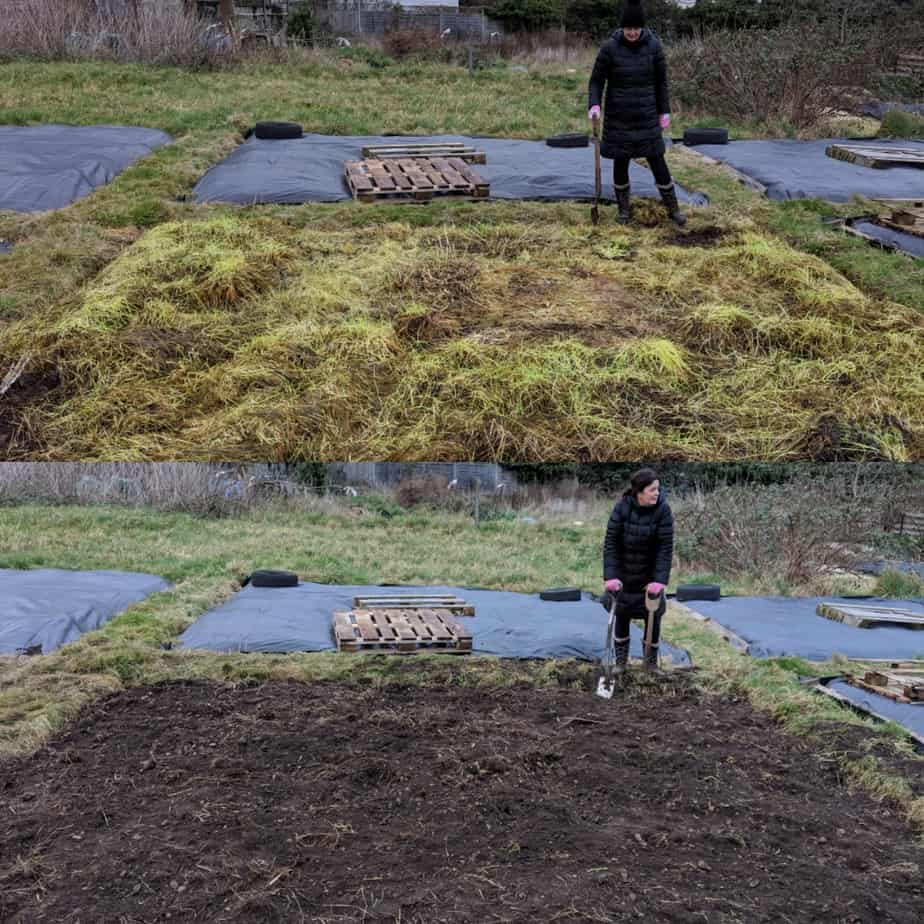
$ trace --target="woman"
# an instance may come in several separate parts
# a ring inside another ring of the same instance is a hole
[[[605,87],[606,110],[602,136],[601,156],[613,159],[613,175],[619,222],[626,223],[631,218],[629,168],[631,158],[646,157],[654,176],[663,202],[671,219],[682,227],[687,221],[680,211],[674,185],[664,156],[665,146],[661,132],[671,124],[665,57],[660,40],[649,30],[645,29],[645,16],[640,0],[627,0],[619,29],[604,43],[598,54],[589,83],[589,119],[600,118]]]
[[[669,580],[672,560],[674,528],[671,509],[662,495],[657,472],[644,467],[632,475],[630,485],[612,511],[607,527],[603,551],[605,590],[604,605],[608,610],[614,599],[616,603],[615,647],[616,653],[616,673],[623,673],[628,665],[630,620],[634,618],[649,619],[644,595],[660,596],[661,603],[646,634],[644,664],[647,671],[657,671],[661,615],[665,608],[664,590]]]

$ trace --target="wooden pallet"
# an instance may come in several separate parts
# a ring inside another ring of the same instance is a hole
[[[373,159],[345,162],[346,180],[354,199],[364,202],[406,200],[427,201],[437,196],[459,196],[476,199],[488,198],[491,184],[458,157],[416,157],[383,160]]]
[[[899,55],[896,67],[891,73],[896,76],[911,78],[924,78],[924,52],[919,53],[904,53]]]
[[[451,595],[401,594],[386,594],[374,595],[356,595],[353,600],[353,609],[395,609],[400,610],[407,609],[414,610],[423,608],[428,609],[444,610],[455,615],[471,617],[475,615],[475,607],[461,598]]]
[[[843,145],[835,144],[827,147],[825,152],[827,156],[859,165],[880,169],[884,169],[895,166],[911,166],[924,167],[924,151],[917,148],[885,147],[878,147],[870,145]]]
[[[876,671],[867,671],[862,678],[852,674],[846,674],[844,678],[848,682],[860,688],[886,697],[895,701],[908,705],[924,705],[924,671],[919,674],[895,671],[878,670]]]
[[[457,158],[467,163],[486,164],[486,154],[466,144],[449,142],[441,144],[414,144],[370,145],[362,148],[362,157],[368,159],[394,159],[448,157]]]
[[[902,628],[917,629],[924,629],[924,614],[896,607],[872,606],[836,603],[819,603],[816,608],[817,614],[826,618],[859,628],[870,628],[874,626],[890,625]]]
[[[924,513],[910,511],[906,511],[902,513],[898,526],[898,533],[903,534],[918,536],[924,535]]]
[[[391,609],[357,608],[350,611],[335,611],[333,617],[333,631],[340,652],[378,651],[415,652],[421,650],[439,650],[449,653],[470,653],[472,648],[472,633],[460,624],[448,610],[423,608],[395,610]]]

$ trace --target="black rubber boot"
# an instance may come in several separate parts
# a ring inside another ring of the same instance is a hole
[[[622,187],[614,185],[615,199],[618,209],[618,217],[617,219],[620,224],[627,224],[631,219],[631,189],[629,184]]]
[[[660,675],[661,672],[658,665],[658,658],[659,644],[644,645],[644,673],[649,674]]]
[[[615,658],[614,675],[621,675],[626,672],[628,665],[630,642],[630,638],[614,640]]]
[[[658,186],[662,201],[666,209],[671,220],[675,222],[678,226],[682,227],[686,224],[687,220],[680,210],[675,187],[673,183],[666,187]]]

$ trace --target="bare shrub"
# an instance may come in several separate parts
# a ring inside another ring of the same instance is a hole
[[[5,0],[11,5],[0,17],[0,56],[7,58],[21,56],[50,60],[59,59],[97,59],[198,68],[215,66],[227,58],[227,42],[216,29],[200,21],[188,5],[142,4],[80,0]]]
[[[442,47],[439,35],[432,31],[419,28],[402,28],[389,31],[382,37],[382,46],[384,53],[393,58],[399,60],[411,57],[428,58],[435,58],[441,53]]]
[[[708,494],[694,493],[677,504],[677,556],[685,570],[701,569],[717,573],[749,575],[790,587],[808,582],[822,572],[854,563],[863,545],[881,531],[885,508],[891,503],[890,492],[879,489],[856,491],[852,478],[834,478],[801,481],[759,488],[723,487]]]
[[[813,122],[822,108],[840,105],[840,96],[856,87],[874,87],[882,71],[894,63],[898,51],[909,38],[907,34],[900,38],[893,23],[876,23],[862,31],[843,33],[835,22],[799,22],[771,30],[720,31],[668,44],[667,50],[673,94],[683,107],[737,120],[764,124],[786,122],[801,128]],[[924,42],[924,24],[907,25]]]

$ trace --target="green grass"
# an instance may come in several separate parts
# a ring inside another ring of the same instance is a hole
[[[128,65],[14,62],[4,66],[17,108],[0,112],[0,123],[44,121],[139,124],[172,132],[177,140],[70,208],[49,215],[0,215],[0,234],[17,245],[0,263],[0,369],[29,352],[33,389],[16,412],[22,427],[14,457],[74,459],[327,458],[598,460],[658,455],[682,458],[920,458],[924,449],[921,419],[924,265],[876,251],[821,224],[821,217],[847,211],[817,203],[772,204],[682,150],[670,156],[677,179],[710,195],[713,205],[692,215],[690,231],[720,230],[716,246],[679,246],[658,207],[642,202],[638,227],[617,229],[607,208],[600,230],[590,228],[586,204],[436,203],[427,206],[198,207],[182,201],[202,173],[239,143],[239,132],[261,118],[295,119],[316,132],[458,132],[533,138],[586,127],[582,75],[415,64],[376,65],[334,56],[200,73]]]
[[[564,584],[599,589],[599,551],[605,507],[581,515],[600,527],[575,527],[572,513],[542,514],[534,525],[507,518],[475,528],[470,517],[440,511],[380,514],[370,502],[365,515],[356,516],[356,501],[326,501],[304,512],[267,507],[242,518],[216,520],[135,508],[24,505],[4,508],[0,535],[0,566],[135,570],[161,574],[173,583],[172,588],[132,607],[104,627],[51,654],[36,658],[0,657],[0,758],[30,753],[90,702],[126,686],[172,679],[199,678],[233,682],[285,678],[309,682],[325,679],[370,683],[572,684],[587,687],[593,667],[565,661],[515,666],[493,658],[475,658],[447,669],[438,655],[414,657],[419,671],[408,672],[406,660],[314,653],[273,656],[171,650],[164,648],[203,613],[231,595],[243,575],[258,567],[285,567],[298,571],[303,579],[325,582],[459,583],[527,592]],[[832,729],[857,726],[868,730],[870,742],[912,759],[898,726],[877,727],[797,684],[798,676],[837,672],[836,664],[814,665],[795,658],[755,661],[736,653],[701,624],[685,616],[683,607],[670,606],[664,637],[691,652],[703,688],[719,696],[747,696],[756,708],[772,713],[790,732],[808,736],[819,750],[832,750]],[[858,760],[840,755],[847,774],[878,794],[898,801],[914,822],[924,824],[924,805],[900,778],[886,775],[874,758]],[[760,585],[758,576],[719,575],[724,590]],[[703,575],[675,573],[677,582]]]

